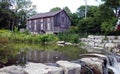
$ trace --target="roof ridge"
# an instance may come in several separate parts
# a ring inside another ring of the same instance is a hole
[[[60,12],[63,11],[62,8],[61,10],[49,12],[41,13],[39,13],[30,17],[29,19],[28,17],[28,20],[37,18],[41,18],[45,17],[54,16]]]

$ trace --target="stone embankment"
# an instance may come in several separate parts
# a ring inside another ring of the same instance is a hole
[[[90,35],[86,38],[81,38],[81,40],[80,38],[81,42],[85,45],[81,47],[89,50],[87,51],[93,52],[92,49],[109,49],[107,50],[115,52],[119,54],[120,50],[120,36],[98,36]]]

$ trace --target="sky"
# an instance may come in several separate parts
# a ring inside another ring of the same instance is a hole
[[[62,8],[67,6],[71,11],[73,13],[77,11],[77,8],[81,6],[81,5],[85,5],[85,0],[31,0],[33,3],[33,5],[36,5],[36,9],[38,13],[49,12],[50,10],[51,9],[55,7],[59,7]],[[101,1],[96,2],[96,0],[87,0],[87,4],[90,5],[97,5],[98,6],[100,2]]]

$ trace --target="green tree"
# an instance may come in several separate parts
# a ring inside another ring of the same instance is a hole
[[[112,19],[107,20],[109,21],[102,22],[101,29],[105,35],[111,34],[110,33],[115,31],[116,18],[112,18]]]
[[[0,2],[0,16],[3,16],[1,17],[0,18],[0,29],[8,29],[12,30],[14,28],[12,27],[16,25],[15,24],[16,18],[15,20],[16,16],[15,14],[10,8],[10,3],[6,2],[8,1],[2,1],[4,2]]]
[[[104,2],[104,6],[105,5],[111,8],[115,11],[115,15],[117,15],[117,11],[119,10],[120,2],[120,0],[100,0]]]
[[[85,34],[100,34],[101,30],[100,31],[101,27],[100,29],[101,25],[101,20],[100,18],[101,14],[100,16],[100,11],[99,7],[95,6],[88,6],[87,18],[86,19],[82,18],[80,19],[77,25],[78,29],[78,32],[82,34],[82,35]],[[82,10],[84,7],[83,5],[82,8],[81,6],[79,10]],[[82,11],[78,12],[80,13]],[[80,14],[83,15],[85,14]],[[78,14],[78,16],[79,16],[79,15]]]
[[[63,10],[65,10],[68,15],[71,16],[72,14],[71,10],[67,7],[64,7]]]
[[[104,4],[100,5],[100,16],[101,14],[100,18],[102,23],[101,24],[101,31],[105,33],[102,33],[106,35],[113,33],[112,32],[115,32],[115,27],[117,20],[117,15],[116,17],[117,13],[115,11],[114,13],[114,9],[116,11],[117,8],[114,7],[118,5],[112,6],[111,7],[112,4],[110,3],[114,0],[108,0],[110,1],[106,0],[103,0],[106,1]],[[116,1],[115,2],[116,4]],[[114,34],[115,34],[116,33],[114,33]]]
[[[78,15],[76,13],[72,13],[70,17],[71,19],[71,24],[72,26],[76,26],[79,20]]]
[[[18,24],[21,26],[25,27],[26,21],[27,18],[35,14],[36,14],[36,10],[35,12],[36,7],[34,4],[33,6],[31,0],[14,0],[13,4],[12,5],[16,8],[14,9],[16,14],[18,18]]]
[[[13,30],[15,26],[21,25],[25,25],[26,23],[27,16],[28,18],[30,15],[35,14],[35,6],[33,6],[31,1],[29,0],[2,0],[4,1],[0,2],[0,16],[3,16],[1,17],[0,18],[0,28]]]
[[[77,10],[78,17],[81,18],[85,17],[85,6],[83,5],[84,6],[80,6]],[[89,12],[89,10],[90,6],[87,6],[87,12]]]
[[[50,12],[61,10],[61,8],[59,7],[55,7],[51,9],[50,8]]]

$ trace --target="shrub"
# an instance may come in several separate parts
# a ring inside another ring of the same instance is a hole
[[[59,40],[69,42],[75,43],[79,43],[79,35],[75,33],[71,33],[70,31],[64,31],[66,32],[62,32],[58,34],[58,36]]]
[[[9,40],[14,42],[18,41],[16,42],[24,42],[37,43],[42,43],[43,44],[47,42],[48,43],[49,42],[53,42],[58,40],[58,37],[52,34],[44,34],[32,35],[26,32],[25,33],[21,33],[17,31],[17,30],[13,32],[6,30],[0,30],[0,37],[3,43],[4,42],[8,42]]]

